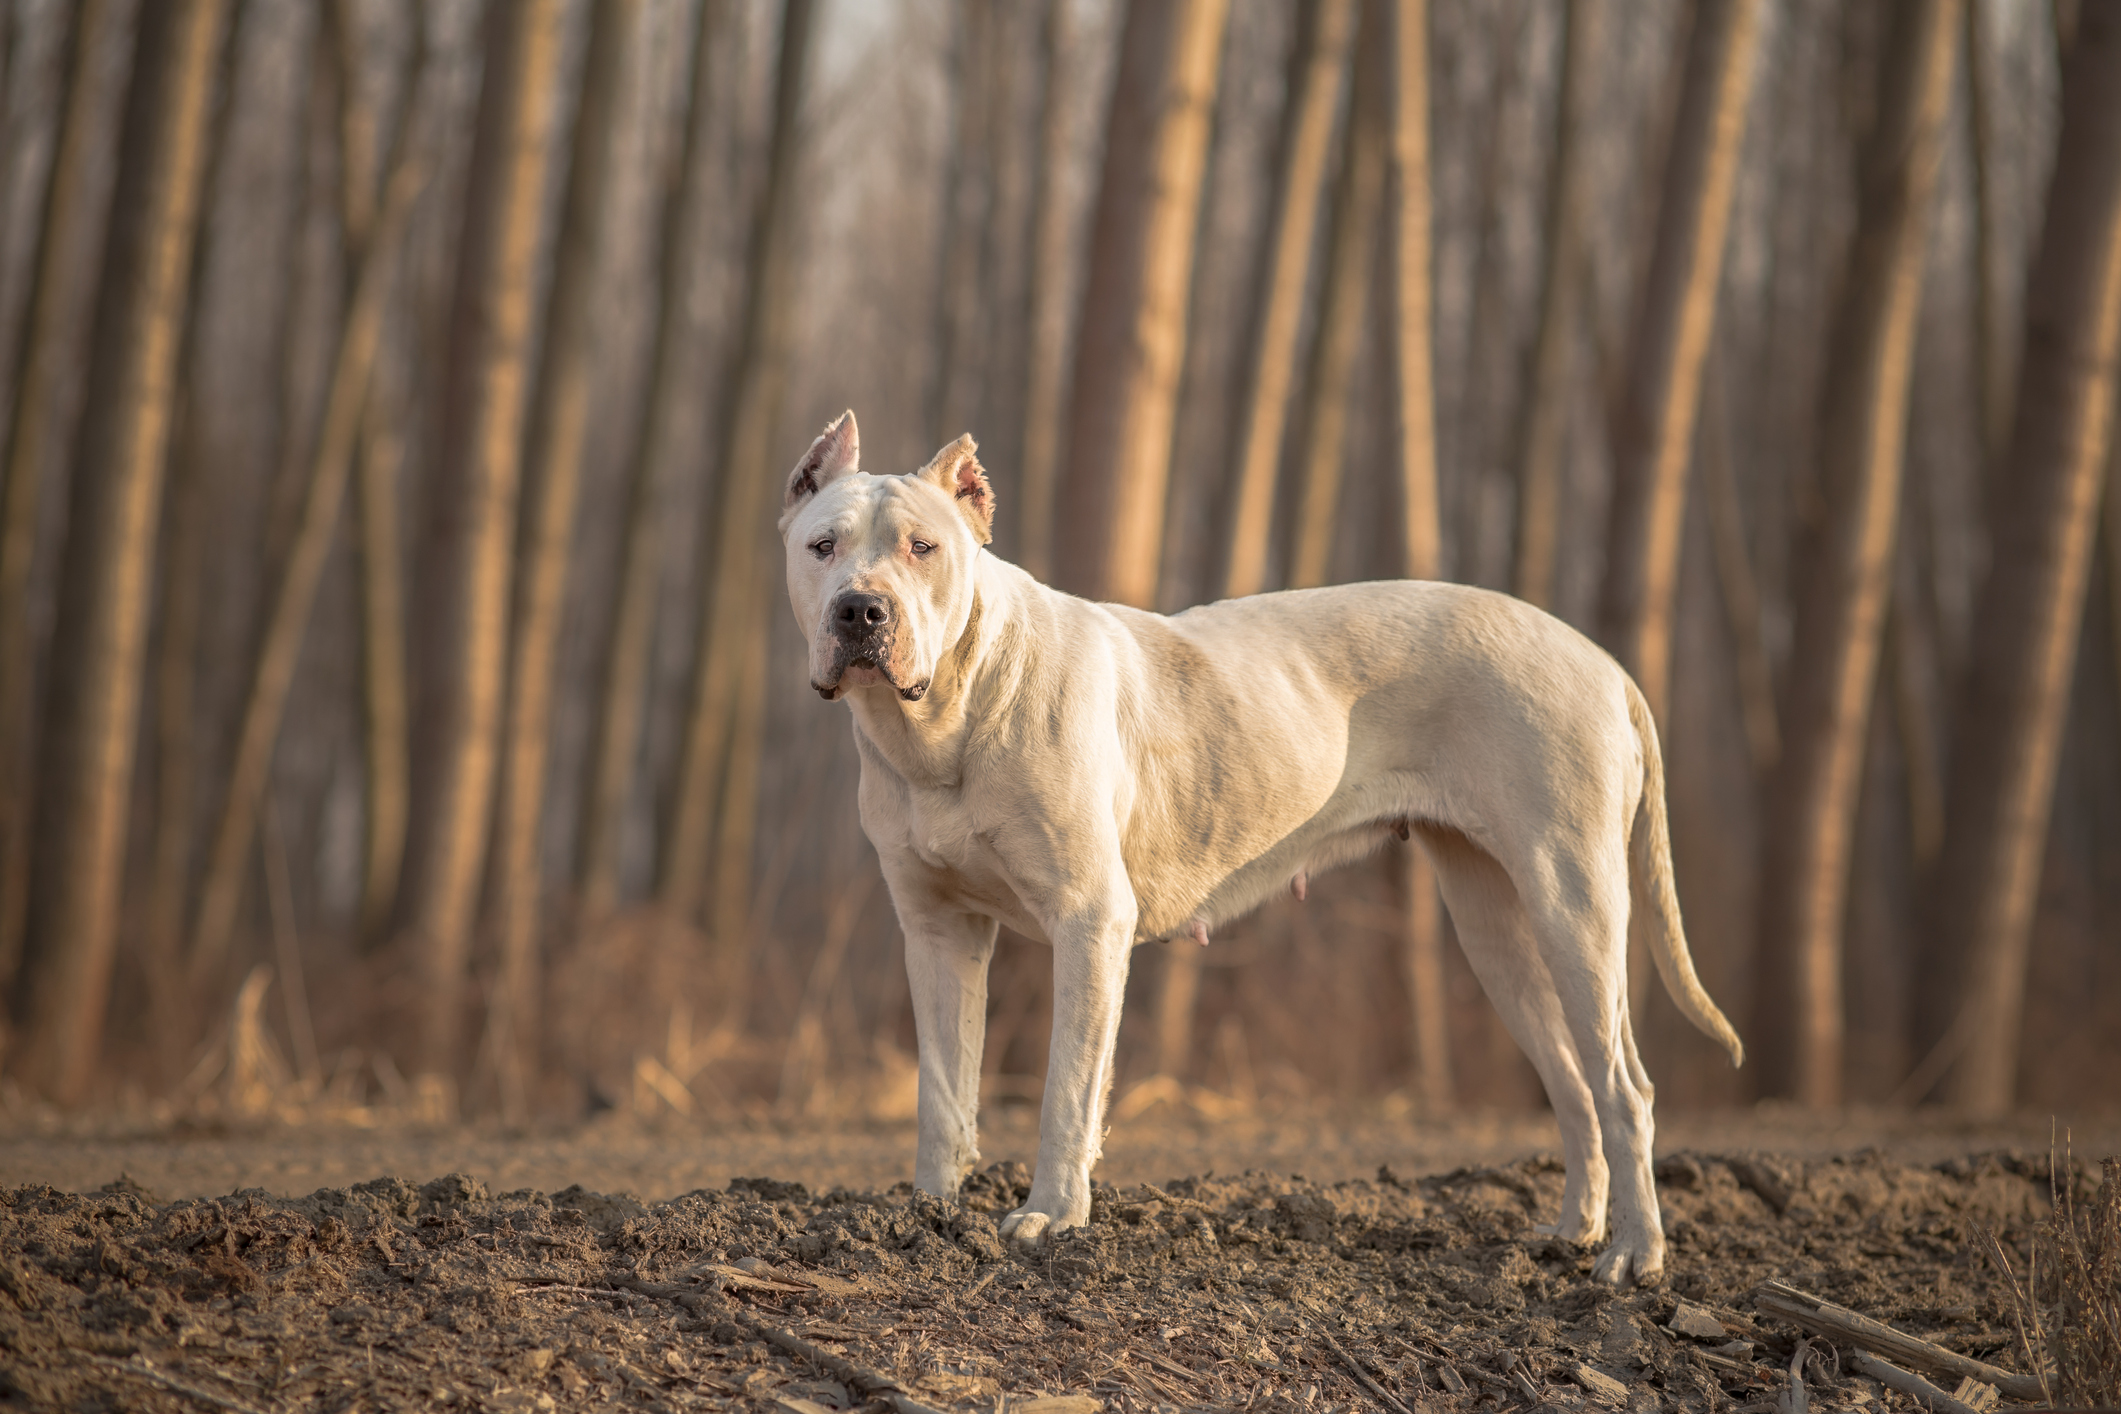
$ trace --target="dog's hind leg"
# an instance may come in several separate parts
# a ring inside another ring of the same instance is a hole
[[[978,914],[939,910],[902,911],[906,962],[918,1038],[919,1064],[916,1187],[935,1196],[952,1197],[977,1159],[977,1116],[986,1013],[988,968],[996,945],[998,924]]]
[[[1527,903],[1549,975],[1596,1111],[1601,1141],[1612,1184],[1613,1240],[1597,1260],[1593,1273],[1601,1280],[1622,1285],[1648,1277],[1663,1267],[1665,1248],[1651,1165],[1654,1139],[1653,1091],[1635,1048],[1629,1011],[1626,968],[1629,903],[1625,856],[1616,840],[1607,859],[1595,847],[1550,854],[1545,888],[1529,892]]]
[[[1455,831],[1423,826],[1420,839],[1436,865],[1441,889],[1466,957],[1511,1034],[1531,1060],[1545,1087],[1562,1135],[1566,1175],[1559,1217],[1551,1231],[1571,1241],[1596,1244],[1604,1235],[1608,1193],[1608,1166],[1602,1149],[1599,1119],[1571,1032],[1525,906],[1507,873],[1491,855]]]

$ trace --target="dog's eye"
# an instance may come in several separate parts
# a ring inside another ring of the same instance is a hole
[[[833,539],[825,538],[811,544],[810,549],[821,560],[829,559],[835,547]]]
[[[922,540],[916,539],[911,542],[912,552],[917,556],[926,556],[934,550],[934,545]]]

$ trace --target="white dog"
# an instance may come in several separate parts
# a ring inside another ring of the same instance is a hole
[[[1362,856],[1409,827],[1432,857],[1461,943],[1482,984],[1542,1077],[1563,1137],[1567,1173],[1557,1233],[1588,1244],[1604,1235],[1610,1182],[1615,1232],[1595,1272],[1620,1283],[1659,1271],[1665,1248],[1651,1170],[1653,1094],[1632,1038],[1624,962],[1632,913],[1680,1010],[1741,1062],[1741,1044],[1694,974],[1673,889],[1659,747],[1643,696],[1611,657],[1559,620],[1505,595],[1445,583],[1383,582],[1238,598],[1169,617],[1063,595],[989,553],[993,495],[967,436],[908,476],[862,475],[855,418],[845,413],[816,440],[787,480],[781,522],[791,603],[809,643],[812,686],[850,704],[861,762],[860,810],[902,922],[919,1042],[917,1187],[952,1196],[974,1161],[988,969],[1000,922],[1054,948],[1053,1028],[1036,1173],[1027,1203],[1007,1216],[1002,1232],[1025,1244],[1087,1221],[1131,949],[1148,940],[1195,939],[1313,873]]]

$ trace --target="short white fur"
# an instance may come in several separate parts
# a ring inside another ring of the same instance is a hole
[[[1632,918],[1680,1011],[1742,1063],[1742,1045],[1695,975],[1673,890],[1661,755],[1643,696],[1612,658],[1563,622],[1505,595],[1444,583],[1398,581],[1259,595],[1164,616],[1079,599],[1042,585],[988,551],[994,499],[968,436],[907,476],[862,474],[852,412],[821,434],[786,481],[782,522],[790,600],[809,643],[813,687],[850,705],[861,764],[860,809],[903,927],[919,1042],[917,1187],[950,1196],[978,1158],[976,1120],[989,965],[1000,923],[1053,946],[1053,1030],[1034,1184],[1003,1232],[1025,1244],[1087,1221],[1130,953],[1143,941],[1199,939],[1299,880],[1364,855],[1406,828],[1429,853],[1468,961],[1543,1080],[1561,1129],[1566,1175],[1556,1233],[1589,1245],[1610,1238],[1594,1269],[1607,1282],[1637,1281],[1662,1269],[1665,1248],[1651,1170],[1653,1089],[1637,1054],[1627,999],[1626,950]],[[874,665],[849,661],[832,616],[846,594],[882,596],[894,634]]]

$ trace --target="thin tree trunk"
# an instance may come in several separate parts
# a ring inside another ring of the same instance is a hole
[[[756,734],[761,723],[766,616],[763,545],[769,543],[774,434],[786,378],[793,308],[802,90],[814,19],[814,0],[784,0],[768,168],[747,256],[746,308],[707,533],[712,549],[676,800],[661,862],[658,899],[671,917],[690,921],[699,911],[708,878],[716,884],[710,933],[732,1005],[736,994],[734,966],[750,914],[749,878],[756,781]]]
[[[1585,307],[1582,290],[1586,188],[1586,141],[1595,108],[1593,84],[1603,52],[1604,0],[1568,0],[1563,11],[1564,36],[1561,87],[1556,99],[1546,199],[1546,236],[1537,331],[1532,352],[1518,458],[1518,527],[1514,587],[1516,595],[1542,608],[1552,608],[1560,525],[1561,497],[1570,399],[1569,374],[1579,339],[1577,320]]]
[[[649,689],[655,602],[662,569],[667,499],[671,481],[693,449],[681,443],[673,428],[698,393],[696,360],[688,356],[701,335],[695,284],[720,192],[713,180],[716,94],[711,78],[713,57],[727,36],[728,16],[724,0],[703,0],[696,13],[688,113],[674,191],[666,199],[661,240],[661,291],[643,427],[629,474],[629,505],[618,592],[611,625],[590,785],[585,799],[578,877],[584,925],[592,926],[609,915],[618,904],[623,826],[637,768]]]
[[[1630,371],[1621,445],[1617,452],[1601,617],[1606,643],[1634,676],[1659,723],[1666,719],[1673,621],[1688,465],[1691,457],[1703,366],[1712,334],[1737,165],[1754,77],[1760,29],[1761,0],[1702,0],[1694,25]]]
[[[2061,127],[2040,248],[2031,276],[2007,472],[2011,494],[1998,503],[1992,534],[1992,568],[1977,609],[1969,679],[1958,715],[1938,894],[1942,971],[1956,986],[1959,1053],[1943,1084],[1945,1099],[1976,1114],[2001,1114],[2015,1099],[2027,957],[2085,595],[2101,483],[2113,435],[2116,357],[2121,354],[2121,84],[2121,15],[2106,6],[2086,7],[2064,61]]]
[[[2003,215],[1993,164],[1994,57],[1984,0],[1967,0],[1964,11],[1968,101],[1967,132],[1973,182],[1974,229],[1973,256],[1977,409],[1984,477],[1993,477],[2001,461],[2010,429],[2012,388],[2011,351],[2006,341],[2005,280],[2001,226]]]
[[[55,657],[38,794],[37,856],[21,985],[16,990],[17,1078],[64,1104],[81,1100],[98,1054],[116,937],[159,514],[179,348],[185,324],[217,69],[228,12],[227,0],[171,0],[141,13],[91,362],[62,584]]]
[[[550,301],[545,350],[535,399],[529,508],[524,522],[522,571],[518,586],[507,746],[499,820],[501,968],[495,999],[508,1013],[497,1033],[511,1040],[510,1052],[499,1056],[504,1103],[520,1100],[523,1073],[536,1062],[539,984],[538,919],[542,885],[537,849],[551,743],[555,668],[599,350],[598,287],[610,210],[617,201],[621,99],[630,82],[644,0],[598,0],[593,9],[580,103],[576,113],[568,191]]]
[[[994,36],[1001,21],[993,0],[956,0],[953,101],[955,107],[951,156],[945,195],[937,291],[937,322],[926,421],[927,435],[939,442],[968,431],[978,410],[990,279],[988,256],[995,201],[997,124],[997,85],[994,71]]]
[[[1397,460],[1401,491],[1403,576],[1413,579],[1434,579],[1440,566],[1440,541],[1435,444],[1427,0],[1390,0],[1389,48],[1392,67],[1391,209],[1394,316],[1390,333],[1397,381]],[[1434,867],[1422,846],[1406,850],[1404,967],[1413,1031],[1413,1091],[1432,1111],[1450,1106],[1454,1094],[1445,993],[1442,918]]]
[[[1289,580],[1292,589],[1327,584],[1334,536],[1338,522],[1355,364],[1360,353],[1385,173],[1387,114],[1378,19],[1367,6],[1343,158],[1334,198],[1332,239],[1321,297],[1321,309],[1307,382],[1297,514]]]
[[[1177,393],[1184,360],[1195,239],[1229,0],[1130,0],[1123,27],[1075,369],[1066,484],[1056,566],[1060,587],[1098,598],[1148,607],[1157,584]]]
[[[1918,880],[1927,878],[1941,848],[1945,818],[1939,665],[1933,621],[1920,588],[1914,547],[1907,539],[1912,526],[1903,512],[1902,537],[1895,556],[1894,580],[1886,627],[1895,716],[1907,785],[1911,853]]]
[[[1842,946],[1858,791],[1891,585],[1917,321],[1938,174],[1962,29],[1958,0],[1900,0],[1883,57],[1879,119],[1868,146],[1856,236],[1828,370],[1822,460],[1828,509],[1820,543],[1804,564],[1790,674],[1786,747],[1772,787],[1761,888],[1763,915],[1756,965],[1756,1033],[1765,1090],[1823,1109],[1841,1103],[1845,1023]]]
[[[1069,0],[1046,0],[1042,38],[1044,85],[1040,107],[1031,282],[1031,341],[1024,420],[1024,440],[1019,482],[1019,562],[1026,571],[1042,581],[1052,575],[1055,496],[1061,449],[1061,417],[1066,394],[1069,296],[1071,289],[1065,185],[1067,158],[1067,78],[1070,59]]]
[[[423,179],[422,167],[408,142],[398,157],[371,242],[361,258],[359,274],[335,354],[323,417],[317,432],[300,517],[253,668],[225,794],[205,872],[187,969],[194,994],[216,982],[227,960],[280,727],[316,593],[334,539],[379,344],[395,246]]]
[[[1325,0],[1303,9],[1299,24],[1301,49],[1284,123],[1280,168],[1247,384],[1239,409],[1244,420],[1234,471],[1234,513],[1223,588],[1225,598],[1257,593],[1266,587],[1276,489],[1295,378],[1298,339],[1322,200],[1330,170],[1332,141],[1357,21],[1356,0]]]
[[[2121,702],[2121,439],[2116,439],[2117,449],[2110,455],[2108,481],[2104,496],[2104,523],[2106,547],[2107,584],[2109,595],[2109,628],[2112,639],[2112,654],[2116,671],[2116,699]]]
[[[79,0],[69,23],[63,104],[53,147],[31,276],[30,303],[14,368],[14,394],[8,427],[4,492],[0,492],[0,985],[10,980],[20,957],[30,889],[36,725],[36,645],[30,609],[31,580],[44,482],[52,467],[60,389],[74,366],[88,305],[84,271],[95,245],[96,204],[87,188],[102,96],[97,67],[104,36],[113,21],[114,0]]]
[[[362,625],[362,680],[366,766],[366,831],[360,925],[363,940],[372,947],[386,937],[397,905],[410,809],[410,700],[403,558],[398,490],[405,449],[402,428],[404,402],[395,374],[385,366],[372,373],[364,406],[358,474],[359,560]]]
[[[514,541],[536,307],[536,275],[553,146],[548,137],[559,88],[562,0],[520,0],[492,11],[460,266],[452,372],[462,380],[459,417],[445,440],[449,466],[459,469],[448,578],[454,640],[447,662],[428,858],[424,859],[417,918],[423,979],[421,1050],[426,1070],[447,1073],[457,1061],[460,1001],[491,824],[503,718]]]
[[[1734,647],[1741,706],[1750,759],[1756,778],[1767,780],[1780,758],[1781,740],[1770,657],[1765,643],[1762,599],[1746,529],[1732,449],[1727,404],[1719,373],[1713,362],[1706,375],[1703,397],[1702,450],[1707,512],[1719,585]]]

